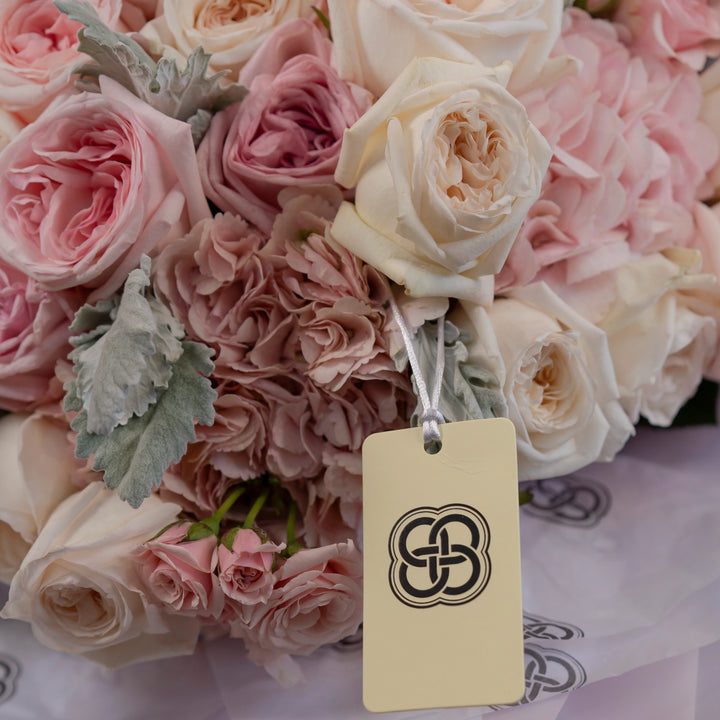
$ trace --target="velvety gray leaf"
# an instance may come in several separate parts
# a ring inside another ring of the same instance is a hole
[[[93,469],[104,472],[104,481],[109,488],[118,490],[119,496],[137,508],[151,492],[153,487],[159,487],[164,472],[169,465],[180,460],[186,451],[188,443],[195,441],[194,417],[203,425],[211,425],[214,420],[213,403],[217,396],[206,376],[212,372],[211,349],[197,343],[183,342],[183,353],[176,363],[167,389],[160,392],[157,402],[140,417],[134,416],[124,425],[117,426],[106,436],[89,433],[87,427],[87,414],[84,410],[74,420],[72,426],[78,433],[76,456],[86,458],[94,454]]]
[[[248,91],[243,86],[223,80],[228,71],[223,71],[206,78],[211,55],[198,46],[188,57],[185,69],[180,71],[174,61],[163,57],[156,63],[137,42],[127,35],[113,31],[105,26],[91,6],[78,0],[55,0],[55,5],[72,19],[86,25],[78,34],[80,41],[78,49],[92,58],[96,64],[86,64],[77,69],[83,80],[83,89],[97,89],[88,79],[97,79],[101,74],[110,77],[157,110],[178,120],[190,122],[196,147],[209,126],[209,119],[213,113],[241,100]]]

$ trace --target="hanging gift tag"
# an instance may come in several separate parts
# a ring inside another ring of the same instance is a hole
[[[440,425],[442,447],[436,455],[425,452],[421,427],[370,435],[363,445],[364,572],[363,689],[365,707],[373,712],[512,703],[522,698],[524,686],[517,466],[514,425],[501,417]]]

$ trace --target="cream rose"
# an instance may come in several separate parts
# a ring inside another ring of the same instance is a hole
[[[0,581],[9,583],[51,513],[59,503],[77,489],[72,482],[72,473],[75,468],[72,449],[67,439],[69,428],[47,416],[36,413],[30,416],[25,414],[8,414],[0,420],[0,460],[2,464],[0,475]]]
[[[139,546],[176,518],[179,507],[151,496],[136,511],[99,482],[94,482],[59,505],[47,521],[12,580],[8,601],[1,613],[3,617],[30,622],[35,638],[52,649],[78,654],[112,668],[143,660],[189,653],[193,651],[198,635],[197,619],[169,615],[149,603],[144,593],[132,553]]]
[[[238,72],[262,41],[274,28],[287,21],[298,17],[315,18],[312,6],[318,3],[314,0],[254,0],[245,2],[222,0],[160,0],[157,8],[156,17],[141,29],[141,33],[157,51],[175,59],[187,58],[195,48],[202,47],[211,54],[210,68],[216,71],[225,69],[230,70],[230,79],[237,80]]]
[[[539,479],[570,473],[592,462],[611,460],[632,433],[632,426],[618,400],[619,394],[605,334],[570,308],[542,282],[513,291],[512,297],[498,299],[487,309],[468,303],[462,303],[467,316],[459,322],[470,321],[472,334],[476,339],[469,349],[471,359],[491,370],[499,380],[508,405],[508,416],[516,426],[519,480]]]
[[[563,6],[562,0],[327,0],[340,76],[363,86],[380,96],[415,56],[430,56],[465,62],[479,62],[491,67],[507,60],[514,64],[512,84],[525,88],[545,62],[555,41],[559,37]]]
[[[524,108],[505,89],[510,66],[492,68],[424,57],[411,63],[379,101],[345,134],[335,180],[346,187],[357,186],[355,204],[343,203],[330,232],[335,240],[403,286],[410,295],[466,298],[478,302],[487,299],[487,285],[478,278],[496,273],[501,268],[528,210],[537,197],[552,153],[545,140],[529,122]]]
[[[653,425],[668,426],[684,403],[693,395],[716,353],[717,335],[716,318],[694,310],[701,293],[714,293],[714,308],[718,305],[715,276],[698,274],[701,254],[691,250],[675,248],[644,257],[619,269],[614,277],[615,299],[599,326],[606,331],[623,406],[633,423],[644,415]]]

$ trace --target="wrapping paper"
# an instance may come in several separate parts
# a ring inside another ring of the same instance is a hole
[[[526,685],[524,703],[512,708],[466,708],[395,713],[391,717],[463,720],[491,717],[503,720],[628,720],[643,717],[701,720],[715,720],[720,702],[716,673],[720,658],[720,428],[702,427],[664,431],[643,428],[612,464],[595,464],[573,475],[535,483],[533,503],[521,509]],[[204,640],[194,656],[147,663],[111,672],[77,658],[46,650],[35,641],[28,625],[12,621],[0,622],[0,716],[5,720],[124,720],[128,718],[193,718],[197,720],[237,720],[246,718],[355,719],[375,717],[361,706],[361,645],[354,641],[322,649],[300,661],[307,682],[292,689],[281,689],[265,672],[245,659],[240,644],[228,639]]]

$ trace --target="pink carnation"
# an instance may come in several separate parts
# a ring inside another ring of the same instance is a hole
[[[720,7],[711,0],[621,0],[612,19],[627,26],[633,35],[633,46],[636,51],[651,54],[661,59],[676,59],[686,64],[696,72],[702,69],[708,56],[717,56],[720,52]]]
[[[0,408],[15,411],[28,409],[40,403],[45,403],[57,396],[52,387],[56,362],[67,355],[71,348],[68,341],[70,334],[69,325],[82,301],[82,296],[76,293],[64,292],[55,293],[44,290],[33,280],[14,268],[0,262]]]
[[[215,376],[244,382],[288,371],[295,362],[294,320],[287,310],[293,303],[288,291],[279,284],[270,263],[259,253],[266,239],[240,218],[229,214],[220,214],[195,226],[187,236],[167,247],[160,255],[154,267],[155,287],[191,336],[204,342],[216,349]]]
[[[358,119],[372,103],[370,93],[340,79],[330,63],[332,44],[309,20],[297,19],[282,24],[271,33],[241,73],[240,81],[249,86],[250,92],[244,100],[216,114],[198,150],[198,158],[206,194],[221,210],[235,212],[268,234],[277,211],[277,195],[286,186],[332,183],[344,131]]]
[[[262,474],[265,470],[265,449],[268,439],[270,410],[266,398],[271,391],[270,381],[260,379],[249,385],[225,381],[217,387],[218,397],[214,404],[215,412],[215,421],[211,427],[199,426],[196,430],[197,441],[208,443],[207,460],[213,467],[221,471],[225,477],[242,480],[248,480]]]
[[[198,517],[205,517],[213,514],[220,506],[227,496],[230,489],[237,484],[237,480],[228,477],[207,461],[213,447],[203,442],[189,444],[187,451],[179,463],[171,465],[164,474],[159,493],[164,500],[180,504],[185,511]]]
[[[217,618],[222,610],[225,601],[216,572],[218,558],[217,551],[217,539],[214,535],[203,539],[183,542],[191,523],[183,522],[170,527],[158,537],[144,543],[136,558],[140,574],[151,596],[169,612],[205,618]]]

